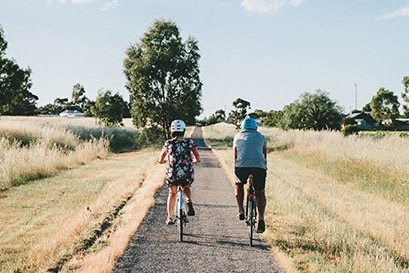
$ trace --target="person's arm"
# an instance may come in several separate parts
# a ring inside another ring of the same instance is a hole
[[[158,161],[160,164],[164,164],[165,163],[165,159],[167,155],[167,149],[164,147],[161,151]]]
[[[193,163],[199,163],[200,161],[200,156],[197,148],[195,146],[192,150],[192,153],[194,158]]]
[[[264,136],[263,154],[265,159],[266,167],[267,169],[267,142]]]
[[[236,134],[233,139],[233,167],[235,167],[238,155],[237,144],[237,138],[238,134]]]
[[[237,158],[237,148],[238,147],[234,146],[233,151],[234,158],[233,165],[235,165]]]

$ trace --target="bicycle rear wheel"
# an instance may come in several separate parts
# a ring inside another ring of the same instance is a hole
[[[255,208],[255,203],[253,199],[249,198],[247,201],[247,222],[249,229],[249,245],[252,246],[253,246],[253,238],[255,227],[255,214],[254,216]]]

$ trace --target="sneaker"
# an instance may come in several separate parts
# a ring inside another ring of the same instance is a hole
[[[245,217],[244,213],[239,213],[238,217],[239,215],[239,220],[244,220],[245,218]]]
[[[188,213],[187,211],[188,216],[193,216],[195,215],[195,211],[193,207],[193,203],[192,202],[188,202],[187,204],[188,206]]]
[[[171,218],[167,218],[166,223],[168,225],[173,225],[175,223],[173,219]]]
[[[260,220],[259,219],[257,228],[256,232],[259,233],[263,233],[265,230],[265,224],[264,220]]]

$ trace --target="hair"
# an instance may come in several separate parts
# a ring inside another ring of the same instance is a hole
[[[183,137],[185,132],[184,131],[182,132],[172,132],[171,135],[172,138],[177,137]]]

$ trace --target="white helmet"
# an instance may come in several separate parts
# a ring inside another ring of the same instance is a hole
[[[184,121],[180,120],[176,120],[172,121],[170,128],[171,133],[176,132],[181,132],[181,133],[185,132],[186,125],[185,125]]]

